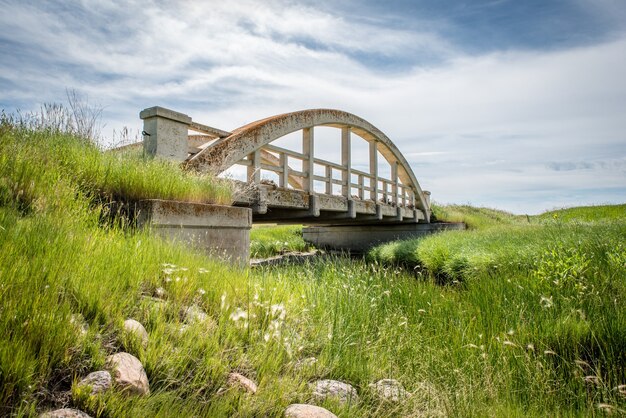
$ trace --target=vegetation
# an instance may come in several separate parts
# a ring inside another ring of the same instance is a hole
[[[302,225],[289,225],[287,226],[263,226],[253,227],[250,238],[251,240],[250,253],[252,258],[262,258],[269,257],[290,252],[301,252],[309,250],[309,246],[302,238]]]
[[[599,414],[626,410],[626,334],[626,250],[623,217],[583,225],[549,217],[483,222],[497,225],[462,233],[447,233],[414,244],[433,257],[435,279],[425,270],[408,271],[375,254],[373,262],[336,258],[307,264],[246,270],[234,269],[138,230],[101,221],[106,201],[114,196],[204,198],[203,186],[214,202],[226,198],[219,183],[209,186],[169,165],[98,152],[93,145],[53,130],[31,130],[4,122],[0,131],[0,415],[30,416],[65,403],[99,417],[174,416],[282,416],[285,407],[292,402],[313,402],[308,383],[321,377],[347,381],[359,390],[360,402],[347,406],[328,399],[321,404],[340,416],[538,416]],[[72,384],[89,372],[102,369],[107,355],[123,350],[139,357],[150,380],[150,396],[127,396],[115,389],[97,397],[83,393]],[[414,395],[399,404],[384,403],[368,390],[368,384],[382,378],[397,378]],[[224,389],[228,372],[239,371],[259,383],[257,395]],[[145,325],[150,336],[146,349],[123,331],[122,322],[131,317]],[[261,227],[252,233],[284,242],[297,235],[297,228],[283,228],[276,233]],[[204,321],[186,324],[184,311],[195,304],[210,316]],[[456,266],[449,264],[461,251],[466,256]],[[424,255],[413,258],[424,264]],[[81,321],[89,325],[84,334]]]

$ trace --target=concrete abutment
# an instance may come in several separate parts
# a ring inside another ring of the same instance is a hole
[[[463,223],[403,223],[401,224],[342,225],[322,226],[307,227],[303,229],[303,239],[317,248],[348,251],[355,253],[363,253],[377,245],[392,241],[415,238],[447,230],[464,230],[467,226]]]

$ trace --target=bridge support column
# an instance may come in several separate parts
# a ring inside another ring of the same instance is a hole
[[[375,246],[383,243],[397,240],[415,238],[446,230],[461,230],[466,228],[464,223],[406,223],[402,224],[345,225],[337,226],[309,227],[303,229],[303,239],[319,248],[349,251],[355,253],[363,253]]]
[[[144,121],[143,130],[143,136],[144,152],[146,156],[153,157],[159,157],[179,161],[185,161],[188,156],[188,130],[192,120],[188,115],[157,106],[142,110],[139,117]]]

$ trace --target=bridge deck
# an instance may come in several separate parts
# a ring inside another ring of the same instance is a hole
[[[377,202],[357,198],[349,199],[343,196],[322,194],[310,194],[305,191],[281,188],[269,185],[258,185],[258,187],[244,189],[236,198],[235,205],[253,208],[253,222],[283,223],[325,224],[332,223],[359,223],[376,221],[403,222],[416,223],[425,219],[424,213],[418,209],[407,207],[397,206],[391,203]]]

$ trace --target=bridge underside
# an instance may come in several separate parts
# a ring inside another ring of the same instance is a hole
[[[235,206],[252,207],[253,223],[299,224],[365,224],[375,222],[411,223],[424,222],[425,218],[424,214],[421,210],[405,206],[397,206],[391,203],[377,202],[355,198],[349,199],[343,196],[320,194],[310,194],[304,191],[281,188],[270,185],[259,185],[239,193],[235,202]]]

